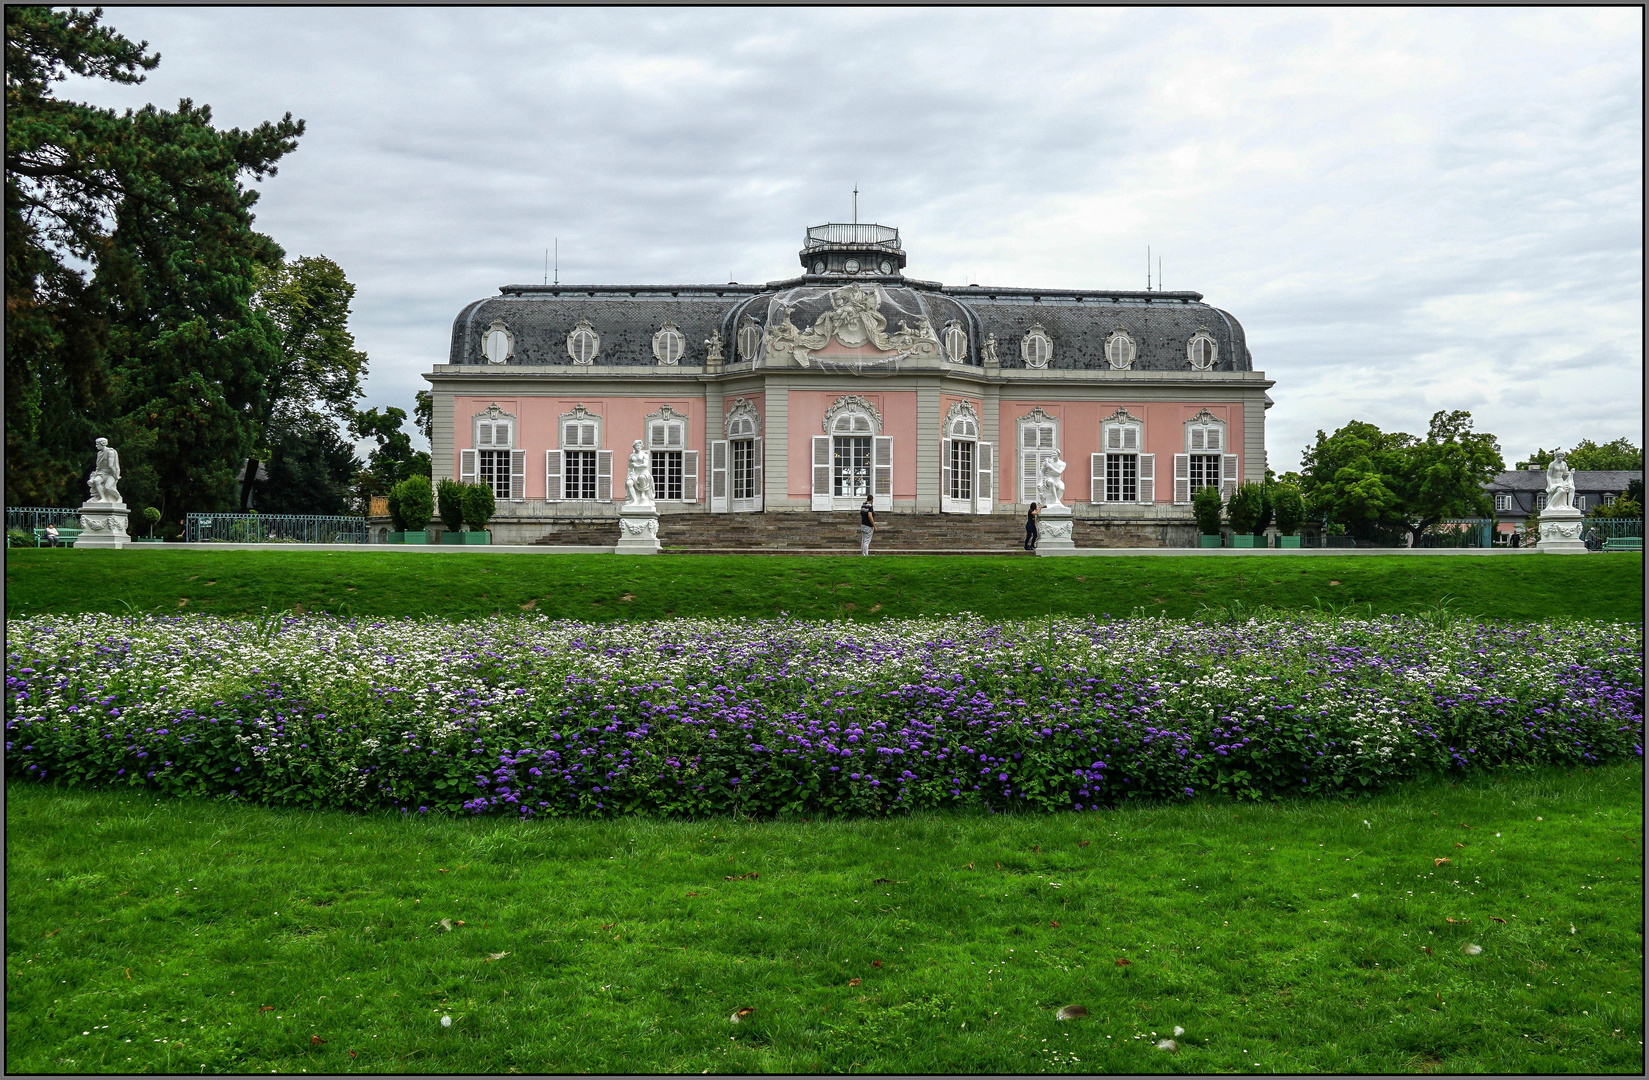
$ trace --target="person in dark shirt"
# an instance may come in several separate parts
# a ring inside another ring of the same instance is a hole
[[[873,501],[868,494],[860,508],[861,521],[860,526],[861,554],[867,557],[876,526],[873,509]]]
[[[1030,506],[1025,523],[1026,532],[1024,546],[1025,551],[1034,551],[1038,537],[1038,524],[1039,508],[1037,503],[1033,502]]]

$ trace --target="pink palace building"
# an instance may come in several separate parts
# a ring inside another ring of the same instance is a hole
[[[951,286],[904,277],[906,255],[895,228],[869,224],[828,224],[807,229],[799,276],[762,285],[511,285],[462,309],[454,323],[448,360],[432,369],[434,476],[485,482],[497,495],[494,542],[524,543],[586,534],[604,518],[615,534],[625,461],[637,439],[649,450],[666,541],[675,515],[728,515],[721,525],[774,520],[774,515],[832,513],[855,525],[864,495],[885,515],[947,515],[958,519],[1025,514],[1045,456],[1067,461],[1065,501],[1074,507],[1078,546],[1187,546],[1196,544],[1191,492],[1211,484],[1228,496],[1238,482],[1263,479],[1268,379],[1256,370],[1239,321],[1193,292]]]

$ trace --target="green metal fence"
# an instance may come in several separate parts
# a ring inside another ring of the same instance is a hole
[[[185,538],[188,542],[277,543],[367,543],[365,517],[341,516],[189,513],[186,517]]]

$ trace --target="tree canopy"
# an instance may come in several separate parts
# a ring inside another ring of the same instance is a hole
[[[1482,486],[1505,468],[1495,436],[1474,431],[1468,411],[1434,413],[1424,440],[1402,432],[1383,432],[1373,425],[1355,419],[1331,435],[1318,431],[1316,444],[1304,451],[1299,482],[1312,517],[1339,522],[1354,536],[1369,538],[1380,532],[1408,531],[1417,539],[1438,522],[1451,518],[1489,516],[1493,508]]]
[[[1641,471],[1643,467],[1643,450],[1635,445],[1627,437],[1621,437],[1602,445],[1588,439],[1579,441],[1565,456],[1571,469],[1582,471]],[[1527,461],[1519,461],[1514,468],[1521,470],[1533,464],[1545,469],[1555,457],[1556,451],[1541,448]]]
[[[260,440],[271,407],[270,382],[282,364],[281,328],[252,302],[259,273],[280,265],[283,252],[252,226],[256,194],[242,180],[269,177],[305,130],[290,114],[247,131],[215,129],[209,108],[183,99],[174,112],[150,106],[122,113],[56,98],[51,89],[70,74],[139,84],[160,58],[101,24],[102,12],[11,6],[5,10],[6,75],[5,284],[6,483],[9,502],[54,505],[78,504],[94,438],[102,434],[124,449],[122,491],[130,504],[158,506],[172,523],[190,509],[219,510],[234,501],[240,464]]]

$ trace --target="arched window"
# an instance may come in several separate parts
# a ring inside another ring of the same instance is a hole
[[[724,423],[725,441],[715,440],[710,447],[710,502],[712,511],[750,512],[762,509],[762,466],[761,419],[756,407],[742,396],[733,402]]]
[[[958,321],[952,321],[946,326],[943,339],[946,358],[954,363],[965,363],[968,355],[968,337],[966,331]]]
[[[993,462],[992,444],[980,441],[982,425],[973,404],[967,401],[959,401],[952,405],[945,418],[941,443],[941,511],[947,513],[990,513],[994,507],[992,498]]]
[[[662,328],[653,335],[652,344],[653,355],[659,364],[667,366],[678,365],[685,353],[685,337],[672,322],[666,322]]]
[[[1218,344],[1206,328],[1200,328],[1189,340],[1187,348],[1188,359],[1191,367],[1196,370],[1212,370],[1218,361]]]
[[[1105,358],[1112,369],[1128,369],[1134,361],[1137,351],[1135,342],[1129,333],[1121,329],[1117,329],[1110,334],[1105,343]]]
[[[513,336],[500,320],[495,320],[482,335],[482,352],[489,363],[502,364],[513,355]]]
[[[827,408],[823,420],[824,435],[813,438],[813,508],[820,510],[849,510],[858,507],[866,495],[871,496],[875,509],[892,510],[892,437],[881,435],[881,415],[868,400],[858,395],[845,395]]]
[[[1036,324],[1026,333],[1021,342],[1021,352],[1023,361],[1028,368],[1039,369],[1047,368],[1051,363],[1053,356],[1053,344],[1047,332],[1040,324]]]
[[[587,320],[581,319],[574,330],[568,334],[567,349],[575,365],[591,365],[600,350],[600,337]]]
[[[745,321],[738,332],[738,351],[741,359],[754,362],[759,356],[761,344],[761,329],[753,319],[747,316]]]

